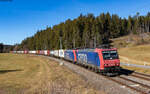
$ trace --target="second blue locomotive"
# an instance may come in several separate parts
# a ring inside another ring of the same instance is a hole
[[[97,72],[100,72],[104,74],[111,75],[118,74],[118,73],[120,70],[120,61],[118,55],[117,50],[116,48],[108,49],[101,49],[98,48],[94,49],[88,49],[72,50],[67,50],[63,53],[65,53],[64,56],[65,59],[73,62],[84,66],[93,70]]]

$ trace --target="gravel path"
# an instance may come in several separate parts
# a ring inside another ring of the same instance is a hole
[[[94,88],[98,90],[102,90],[108,94],[138,94],[138,93],[134,91],[129,89],[129,88],[124,87],[126,86],[122,86],[114,82],[107,79],[100,75],[90,71],[81,67],[67,62],[62,60],[50,57],[47,58],[49,58],[56,61],[61,62],[61,66],[63,62],[64,67],[65,66],[71,70],[79,75],[86,81],[87,81],[88,85],[90,85],[94,87]]]
[[[135,64],[129,64],[121,62],[121,65],[129,66],[134,67],[143,68],[150,69],[150,66],[139,65]]]

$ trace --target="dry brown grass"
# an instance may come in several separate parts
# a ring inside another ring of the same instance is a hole
[[[120,58],[120,61],[125,63],[134,64],[143,65],[150,66],[150,45],[139,45],[141,46],[137,46],[125,48],[121,48],[118,50]],[[150,69],[148,69],[133,67],[123,66],[123,68],[125,68],[139,72],[144,73],[150,74]]]
[[[89,86],[87,82],[84,80],[81,77],[70,70],[63,66],[61,66],[56,62],[43,57],[30,55],[6,54],[0,54],[0,94],[104,94],[104,92],[102,91],[96,90],[91,86]]]
[[[120,50],[118,51],[120,56],[121,62],[131,63],[136,64],[144,65],[145,62],[146,65],[150,65],[150,45],[142,45],[133,47],[125,48],[118,49]]]
[[[136,35],[132,34],[118,38],[114,39],[112,39],[112,44],[110,44],[117,48],[131,47],[139,45],[150,44],[150,33],[143,33],[141,34]]]

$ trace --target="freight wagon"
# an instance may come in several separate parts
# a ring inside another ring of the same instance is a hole
[[[50,50],[44,50],[44,55],[49,56],[50,54]]]

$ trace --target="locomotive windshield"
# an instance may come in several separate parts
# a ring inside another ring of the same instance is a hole
[[[117,51],[102,51],[103,56],[104,60],[105,60],[118,59],[118,56]]]

